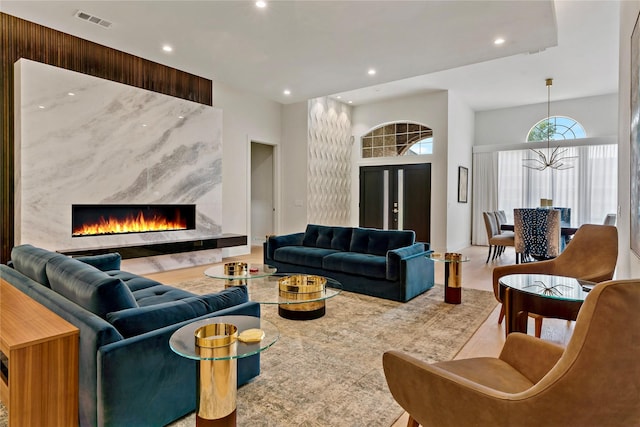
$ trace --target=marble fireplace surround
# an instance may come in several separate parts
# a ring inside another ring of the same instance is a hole
[[[206,239],[222,234],[221,217],[222,177],[222,110],[208,106],[24,59],[15,62],[16,142],[15,148],[16,244],[28,243],[52,250],[71,251],[87,248],[110,248]],[[75,204],[196,204],[196,228],[192,230],[125,234],[71,238],[71,207]],[[199,251],[125,260],[125,268],[135,273],[145,273],[221,261],[221,249]]]

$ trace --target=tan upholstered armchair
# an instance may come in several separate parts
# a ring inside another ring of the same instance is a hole
[[[612,279],[616,267],[618,252],[618,236],[616,227],[603,225],[585,224],[580,227],[564,251],[556,258],[549,260],[512,265],[495,267],[493,271],[493,288],[496,299],[501,303],[499,288],[499,279],[505,275],[516,274],[545,274],[571,277],[594,282],[600,282]],[[542,317],[533,315],[536,320],[535,336],[540,337],[542,322]],[[498,322],[501,323],[504,317],[504,308],[502,306]]]
[[[384,371],[390,391],[395,399],[410,415],[409,426],[478,426],[561,427],[572,426],[640,426],[640,400],[638,396],[640,388],[640,322],[637,317],[640,304],[640,279],[620,281],[610,281],[599,284],[588,295],[579,313],[573,334],[566,348],[520,333],[509,334],[499,358],[474,358],[429,364],[395,351],[385,353],[383,357]]]

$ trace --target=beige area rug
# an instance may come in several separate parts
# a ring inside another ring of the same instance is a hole
[[[403,351],[427,362],[451,360],[485,320],[497,304],[492,292],[464,289],[462,305],[452,305],[443,303],[443,286],[437,285],[432,289],[405,304],[353,293],[345,292],[327,301],[327,314],[322,318],[309,321],[296,321],[279,318],[276,305],[262,305],[262,316],[277,325],[280,331],[280,341],[261,354],[261,375],[239,389],[237,398],[239,426],[361,427],[390,426],[404,413],[388,391],[382,367],[382,353],[391,349]],[[175,286],[197,293],[210,292],[211,279],[203,278]],[[195,415],[190,415],[171,424],[171,427],[195,426]]]
[[[462,305],[444,304],[442,286],[437,286],[407,303],[401,303],[345,292],[327,302],[327,314],[322,318],[309,321],[293,321],[280,318],[274,305],[262,305],[262,316],[277,325],[281,335],[279,341],[261,355],[261,375],[238,390],[238,426],[243,427],[362,427],[390,427],[403,412],[388,390],[382,368],[382,353],[391,349],[403,351],[428,362],[451,360],[498,304],[491,292],[463,289]],[[172,286],[198,293],[206,293],[211,291],[211,279],[203,278]],[[195,417],[193,413],[169,425],[173,427],[191,427],[195,425]],[[7,427],[6,411],[0,403],[0,427]]]

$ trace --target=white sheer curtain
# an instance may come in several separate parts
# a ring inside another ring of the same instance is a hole
[[[523,167],[523,160],[536,155],[529,150],[499,151],[498,156],[498,209],[506,211],[509,222],[513,220],[513,209],[521,207],[538,207],[542,198],[553,200],[553,206],[571,208],[571,224],[576,227],[585,223],[594,223],[601,224],[608,213],[615,213],[617,209],[617,144],[600,145],[569,147],[563,156],[576,156],[567,161],[573,165],[572,169],[562,170],[547,169],[543,171],[534,170]]]
[[[488,240],[483,217],[481,212],[498,210],[498,152],[487,152],[483,153],[474,153],[473,158],[473,204],[472,245],[488,245]]]

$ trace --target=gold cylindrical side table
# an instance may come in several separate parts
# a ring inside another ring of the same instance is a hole
[[[238,331],[235,325],[223,323],[212,323],[199,328],[194,332],[196,349],[202,358],[198,364],[197,373],[198,383],[196,407],[196,426],[232,426],[236,424],[237,359],[237,341]]]
[[[169,347],[179,355],[197,361],[196,416],[196,427],[231,427],[237,424],[236,410],[237,386],[237,359],[256,355],[272,346],[279,339],[279,332],[276,326],[268,321],[257,317],[236,315],[237,316],[223,316],[196,321],[182,327],[173,333],[169,340]]]
[[[432,260],[444,263],[444,302],[452,304],[461,304],[462,278],[462,263],[469,261],[469,258],[459,253],[433,253],[429,255]]]

